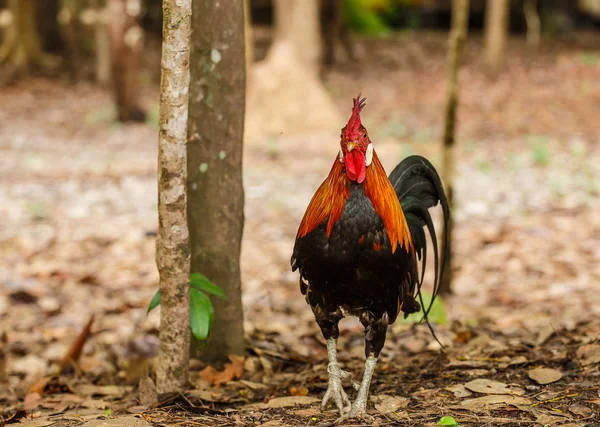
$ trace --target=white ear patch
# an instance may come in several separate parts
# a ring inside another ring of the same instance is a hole
[[[344,154],[342,149],[340,147],[339,155],[339,159],[340,163],[344,164]]]
[[[373,148],[372,143],[369,143],[367,147],[365,158],[365,165],[369,167],[372,162],[373,156]]]

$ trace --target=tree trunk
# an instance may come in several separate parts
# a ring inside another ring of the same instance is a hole
[[[208,345],[202,356],[208,361],[225,360],[229,354],[244,355],[243,312],[241,298],[240,254],[243,225],[244,192],[242,178],[242,156],[245,101],[245,57],[244,16],[243,3],[239,0],[194,0],[192,23],[194,34],[191,57],[190,114],[188,147],[189,203],[188,211],[192,260],[191,265],[192,272],[202,273],[224,290],[227,300],[213,298],[215,317]]]
[[[245,51],[246,71],[246,75],[248,75],[250,67],[254,61],[254,51],[253,40],[252,25],[251,4],[250,0],[244,0],[244,14],[245,24],[244,28],[245,34]]]
[[[485,15],[485,38],[486,60],[487,64],[493,72],[497,72],[502,64],[503,61],[509,22],[509,16],[510,0],[487,0]]]
[[[456,120],[459,97],[459,81],[458,77],[468,28],[469,16],[469,0],[453,0],[452,9],[452,27],[450,36],[448,56],[448,91],[445,116],[445,128],[443,138],[443,179],[447,194],[451,212],[453,212],[454,193],[454,152],[456,128]],[[451,216],[448,222],[448,240],[442,243],[446,253],[444,261],[444,270],[440,285],[440,294],[451,294],[452,268],[452,244],[453,220]]]
[[[333,102],[319,80],[321,49],[319,6],[319,0],[275,0],[275,34],[274,41],[265,60],[255,66],[250,75],[248,101],[248,112],[246,120],[246,134],[248,138],[257,138],[265,134],[279,135],[283,133],[304,132],[317,129],[326,129],[331,131],[340,127],[342,120]]]
[[[9,8],[11,15],[11,19],[4,33],[3,43],[0,47],[0,64],[5,64],[16,70],[26,68],[39,61],[42,55],[42,51],[36,21],[36,14],[37,0],[9,0]]]
[[[133,121],[145,121],[145,113],[138,105],[139,89],[138,77],[139,59],[143,45],[143,30],[139,23],[141,11],[141,0],[109,0],[108,5],[110,16],[111,64],[113,88],[118,115],[118,120],[122,122]]]
[[[77,27],[78,15],[79,12],[76,0],[61,0],[61,7],[58,16],[58,20],[61,26],[61,30],[65,41],[67,53],[68,63],[72,79],[77,80],[79,76],[80,67],[79,62],[80,55],[78,41],[78,31]]]
[[[536,0],[524,0],[524,14],[526,19],[527,27],[527,34],[526,39],[529,46],[535,47],[539,46],[541,35],[541,23],[540,18],[537,7],[539,2]]]
[[[161,393],[180,390],[186,385],[188,377],[190,336],[189,321],[189,288],[190,266],[189,239],[187,220],[187,158],[186,151],[188,108],[189,64],[192,0],[163,0],[164,17],[161,68],[161,85],[158,168],[158,203],[159,225],[156,248],[156,259],[160,277],[161,306],[159,362],[157,372],[157,391]]]
[[[94,34],[95,44],[96,62],[95,73],[96,81],[102,86],[108,87],[111,83],[111,44],[108,26],[108,17],[107,8],[96,4],[96,20],[94,24]]]
[[[336,47],[338,40],[343,44],[348,57],[351,61],[355,59],[353,44],[348,29],[343,20],[343,0],[324,0],[322,6],[322,17],[324,40],[323,64],[327,66],[335,65],[336,61]]]

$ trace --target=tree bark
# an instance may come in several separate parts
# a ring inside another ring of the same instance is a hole
[[[69,67],[72,80],[78,80],[80,68],[79,62],[80,54],[78,42],[78,31],[77,24],[79,11],[77,3],[75,0],[61,0],[61,7],[58,15],[58,19],[66,46]]]
[[[448,91],[445,115],[445,126],[443,138],[443,179],[446,190],[451,212],[453,212],[454,170],[454,152],[456,129],[456,121],[459,98],[459,72],[468,29],[469,15],[469,0],[453,0],[452,9],[452,26],[449,43],[448,58]],[[446,254],[444,261],[444,270],[440,285],[440,294],[451,294],[452,268],[452,248],[453,220],[451,215],[447,225],[448,240],[442,244]]]
[[[246,134],[248,138],[258,138],[266,134],[277,135],[319,129],[333,130],[339,127],[342,120],[334,104],[319,79],[321,48],[319,0],[275,0],[275,38],[265,60],[255,65],[249,78],[248,111],[246,119]]]
[[[201,356],[207,361],[225,360],[229,354],[244,355],[243,312],[241,298],[240,254],[243,225],[244,192],[242,178],[242,159],[245,100],[245,63],[244,10],[242,0],[194,0],[192,25],[194,32],[191,56],[190,112],[188,154],[188,192],[189,202],[188,211],[192,260],[191,264],[192,272],[200,272],[223,289],[227,300],[213,298],[215,317],[208,346]]]
[[[139,23],[141,11],[141,0],[109,0],[108,5],[110,16],[111,62],[113,89],[118,115],[118,120],[122,122],[133,121],[145,121],[145,114],[138,103],[139,93],[138,73],[140,56],[143,46],[143,30]]]
[[[16,70],[26,68],[39,61],[42,55],[42,51],[36,21],[36,16],[37,0],[9,0],[8,4],[11,15],[11,20],[5,31],[2,44],[0,47],[0,64],[5,64]]]
[[[537,7],[539,2],[536,0],[524,0],[524,14],[526,19],[527,27],[527,32],[526,39],[529,46],[535,47],[539,46],[540,41],[541,37],[541,23],[540,18]]]
[[[190,336],[189,321],[189,287],[190,269],[189,236],[187,222],[187,157],[186,153],[189,81],[189,64],[192,0],[163,0],[163,37],[161,67],[161,85],[158,168],[158,204],[159,224],[156,248],[156,259],[160,277],[161,306],[159,362],[157,372],[157,391],[161,393],[180,390],[186,385],[188,377]]]
[[[493,72],[497,72],[501,66],[504,59],[504,54],[508,30],[510,2],[509,0],[487,0],[485,15],[485,38],[486,60],[487,64]]]

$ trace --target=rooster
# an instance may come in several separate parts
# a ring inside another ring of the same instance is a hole
[[[425,320],[438,290],[443,267],[444,254],[439,254],[435,228],[428,209],[440,203],[443,213],[445,241],[450,209],[438,174],[430,162],[421,156],[411,156],[402,161],[388,177],[374,149],[366,129],[361,123],[360,114],[366,104],[360,93],[354,101],[351,117],[341,132],[341,147],[328,176],[318,189],[310,202],[299,227],[291,259],[292,270],[300,272],[300,289],[311,309],[327,343],[329,383],[322,402],[324,409],[330,398],[334,400],[342,418],[367,417],[366,406],[370,385],[377,359],[384,345],[388,325],[394,323],[401,311],[405,316],[420,311],[423,304],[421,293],[426,264],[427,251],[426,226],[435,253],[433,295],[428,308],[423,310]],[[357,316],[365,329],[365,349],[366,359],[364,375],[360,385],[354,384],[359,393],[353,405],[342,387],[342,379],[351,376],[338,365],[336,345],[339,334],[338,323],[346,315]]]

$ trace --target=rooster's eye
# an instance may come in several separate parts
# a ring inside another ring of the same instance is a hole
[[[366,138],[367,136],[366,132],[364,135],[363,133],[363,137]]]

